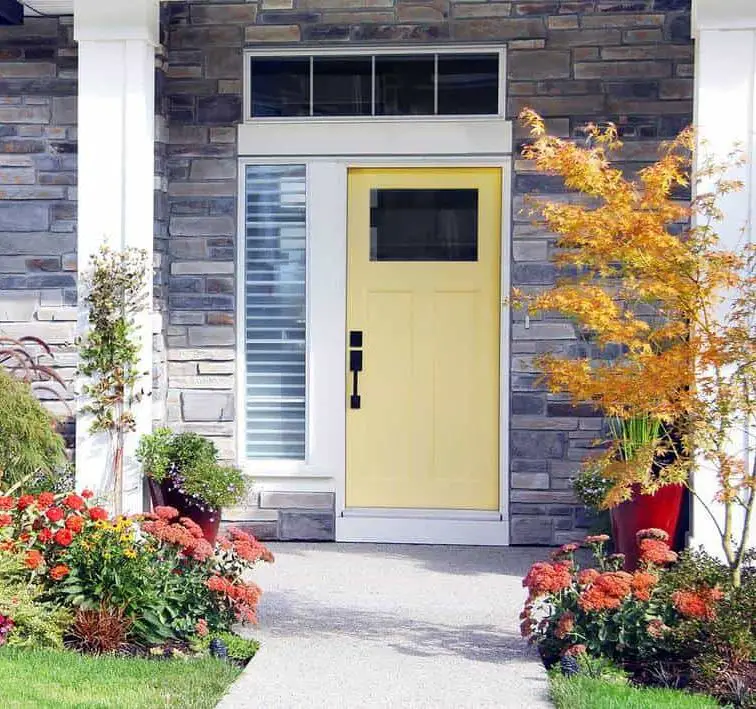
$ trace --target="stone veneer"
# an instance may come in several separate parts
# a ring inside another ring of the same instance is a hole
[[[66,398],[73,399],[71,384],[77,359],[73,345],[76,316],[76,205],[77,159],[76,99],[77,87],[77,49],[73,39],[73,17],[57,18],[28,18],[23,27],[0,27],[0,334],[12,337],[36,335],[54,347],[57,370],[68,384]],[[71,443],[74,437],[71,411],[59,401],[48,401],[50,408],[67,422],[63,430]],[[41,397],[53,399],[52,393],[40,392]]]
[[[202,0],[165,4],[162,13],[163,44],[157,60],[156,233],[156,306],[163,321],[156,334],[155,421],[213,437],[225,459],[235,458],[235,255],[238,190],[236,128],[242,117],[242,53],[245,46],[309,45],[318,46],[484,42],[507,44],[507,113],[512,120],[525,105],[540,111],[556,134],[577,137],[586,121],[611,120],[618,124],[627,142],[623,157],[629,172],[654,158],[659,145],[691,120],[693,57],[688,0],[520,0],[483,2],[462,0],[268,0],[227,2]],[[71,374],[75,361],[71,348],[75,302],[76,56],[71,19],[28,18],[24,28],[0,28],[0,329],[17,334],[32,331],[58,344],[64,373]],[[538,388],[532,358],[542,351],[574,352],[591,345],[577,342],[571,324],[552,316],[525,321],[516,313],[511,342],[511,537],[514,544],[549,544],[571,539],[585,522],[568,483],[602,428],[602,419]],[[525,289],[553,284],[556,271],[549,260],[554,241],[522,211],[527,193],[566,200],[558,180],[534,174],[524,161],[514,161],[512,283]],[[333,494],[265,492],[253,494],[248,507],[230,513],[264,537],[333,539]],[[517,127],[517,140],[527,136]]]
[[[178,2],[169,6],[167,92],[170,113],[169,178],[170,226],[170,320],[167,333],[169,360],[168,421],[180,427],[213,435],[230,458],[234,450],[234,262],[238,184],[234,127],[242,118],[242,51],[245,46],[308,44],[314,46],[486,42],[507,44],[507,114],[513,120],[525,105],[540,111],[556,134],[577,137],[586,121],[616,121],[627,144],[622,158],[630,171],[655,158],[660,140],[670,138],[692,119],[693,49],[690,34],[690,0],[558,0],[486,2],[450,0],[261,0],[257,2]],[[577,342],[571,324],[556,317],[532,318],[527,327],[518,313],[512,331],[511,393],[511,535],[513,544],[554,544],[570,539],[587,523],[571,492],[569,481],[602,429],[602,420],[589,410],[575,407],[538,387],[531,359],[539,352],[573,352],[591,345]],[[549,260],[554,240],[530,220],[523,208],[527,193],[565,199],[559,180],[534,174],[526,163],[516,159],[514,180],[512,283],[525,289],[553,284],[556,270]],[[264,492],[240,516],[254,519],[261,532],[286,535],[287,510],[305,508],[322,520],[324,499]],[[518,141],[526,136],[516,128]]]

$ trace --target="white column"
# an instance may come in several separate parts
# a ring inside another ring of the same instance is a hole
[[[90,258],[105,242],[115,249],[134,247],[146,250],[149,265],[153,258],[154,208],[154,134],[155,48],[158,42],[159,22],[159,0],[75,0],[75,36],[78,42],[79,65],[78,120],[78,263],[79,275],[87,270]],[[138,385],[147,395],[135,408],[137,432],[127,436],[124,482],[124,511],[133,512],[142,510],[142,488],[141,475],[133,454],[140,434],[150,431],[152,419],[151,405],[152,339],[151,312],[146,312],[137,324],[141,344],[140,371],[147,372]],[[89,418],[78,414],[77,419],[76,470],[77,488],[88,487],[106,496],[112,488],[108,442],[105,434],[91,435]],[[86,328],[86,312],[80,300],[79,333]],[[152,305],[152,270],[147,275],[149,309]]]
[[[707,153],[723,159],[738,143],[745,152],[748,162],[744,167],[732,171],[730,178],[741,180],[745,186],[743,191],[726,196],[720,203],[726,218],[717,228],[724,247],[738,250],[745,240],[752,241],[754,237],[752,215],[756,202],[754,115],[756,111],[756,2],[752,0],[694,0],[693,31],[696,41],[695,90],[695,123],[698,133],[698,163],[702,163]],[[722,556],[718,533],[713,521],[700,502],[694,501],[690,544],[694,546],[703,545],[709,552]],[[712,504],[718,488],[716,472],[699,464],[694,477],[694,486],[699,496],[712,508],[722,527],[722,507]],[[746,433],[733,432],[731,445],[733,452],[741,456],[747,466],[752,464],[749,454]],[[752,533],[751,544],[756,543],[756,536]]]

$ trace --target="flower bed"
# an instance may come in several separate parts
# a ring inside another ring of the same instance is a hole
[[[213,546],[206,541],[199,526],[170,507],[158,507],[153,514],[110,519],[106,510],[92,503],[92,495],[86,491],[80,495],[44,493],[38,495],[0,496],[0,644],[40,647],[68,646],[93,651],[126,651],[147,654],[155,647],[180,652],[207,651],[208,645],[203,639],[229,632],[233,623],[254,623],[261,589],[242,576],[261,562],[273,562],[273,554],[254,538],[234,528]]]
[[[623,556],[605,554],[606,535],[587,537],[583,544],[592,550],[596,567],[580,568],[574,559],[579,544],[567,544],[555,552],[551,560],[533,564],[523,582],[529,593],[521,618],[522,635],[537,646],[547,668],[559,664],[567,674],[580,670],[577,658],[605,658],[627,671],[636,683],[702,691],[738,706],[756,706],[756,569],[748,564],[740,587],[732,586],[729,568],[701,552],[684,552],[680,557],[669,549],[667,534],[654,528],[638,533],[640,567],[633,574],[622,570]]]

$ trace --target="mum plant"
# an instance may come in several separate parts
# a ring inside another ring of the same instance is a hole
[[[693,130],[685,130],[664,149],[658,161],[630,179],[610,163],[609,154],[623,146],[614,127],[587,126],[587,146],[547,135],[542,119],[530,110],[521,114],[534,139],[522,152],[540,171],[562,177],[567,188],[581,194],[585,200],[539,203],[534,210],[557,236],[555,261],[563,276],[553,288],[534,294],[515,293],[515,301],[532,312],[555,311],[572,319],[589,346],[585,355],[571,358],[547,353],[536,360],[551,391],[568,394],[575,402],[589,402],[607,416],[621,422],[647,421],[646,435],[629,452],[621,435],[612,437],[601,454],[587,463],[609,483],[602,505],[609,508],[631,498],[635,490],[651,494],[667,483],[688,483],[692,460],[718,477],[719,491],[716,500],[701,500],[710,512],[714,502],[723,506],[721,518],[712,513],[734,584],[739,585],[756,503],[756,472],[745,467],[746,456],[731,447],[733,437],[756,412],[756,348],[752,315],[756,309],[756,246],[745,244],[727,249],[715,228],[723,218],[719,200],[742,185],[727,176],[743,160],[736,152],[720,162],[710,158],[692,178],[691,157],[695,141]],[[697,192],[691,200],[684,198],[692,183]],[[663,466],[657,463],[661,454],[669,458]]]
[[[81,388],[88,401],[82,411],[93,416],[90,431],[108,433],[111,450],[114,513],[121,514],[123,507],[124,447],[126,434],[135,430],[135,422],[132,407],[143,398],[144,392],[137,387],[143,373],[138,370],[140,343],[137,333],[136,318],[146,307],[148,265],[146,251],[134,249],[114,251],[104,245],[91,259],[89,270],[85,277],[85,302],[89,310],[88,317],[89,328],[80,348],[80,373],[89,379]]]

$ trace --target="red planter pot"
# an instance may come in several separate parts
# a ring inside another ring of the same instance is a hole
[[[674,545],[680,521],[685,489],[683,485],[666,485],[651,495],[639,494],[636,489],[632,499],[615,507],[610,510],[614,543],[616,551],[625,555],[625,569],[631,571],[637,568],[639,559],[636,535],[638,531],[651,528],[660,529],[668,533],[671,545]]]
[[[210,544],[214,545],[218,535],[221,519],[221,510],[212,508],[209,509],[198,504],[195,499],[179,491],[167,476],[161,484],[148,477],[148,483],[153,507],[160,506],[168,506],[176,508],[181,515],[189,518],[199,525],[205,538]]]

